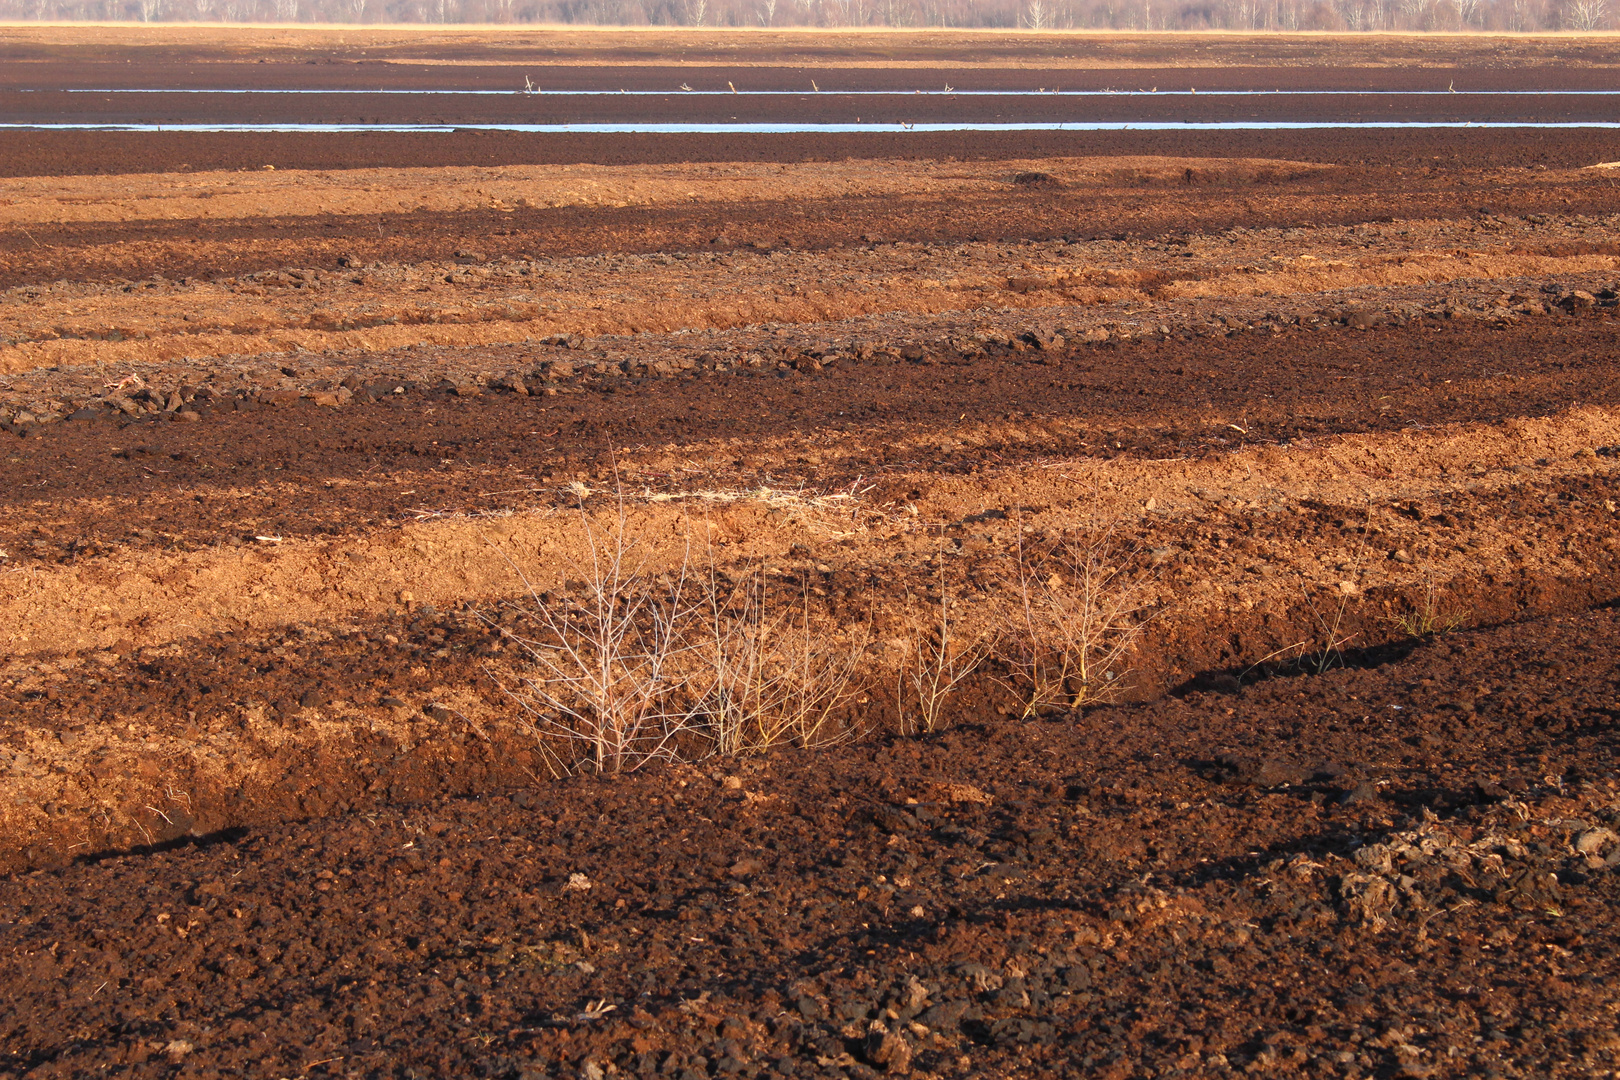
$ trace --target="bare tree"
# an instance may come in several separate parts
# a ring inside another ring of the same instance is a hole
[[[1423,29],[1426,25],[1433,0],[1400,0],[1399,6],[1402,14],[1406,19],[1406,29]]]
[[[1017,27],[1036,32],[1082,27],[1155,31],[1214,29],[1287,31],[1339,27],[1353,32],[1506,30],[1521,33],[1560,29],[1575,32],[1603,31],[1617,27],[1606,0],[1211,0],[1171,5],[1159,0],[503,0],[0,0],[0,19],[123,19],[159,22],[170,20],[299,22],[310,18],[360,24],[374,18],[423,23],[453,23],[475,18],[507,23],[526,18],[563,22],[642,25],[675,23],[691,26],[833,27],[842,26]]]
[[[1574,30],[1585,32],[1597,30],[1606,20],[1606,0],[1575,0],[1569,10],[1569,20]]]

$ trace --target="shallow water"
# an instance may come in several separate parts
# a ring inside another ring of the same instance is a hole
[[[1492,90],[1194,89],[857,90],[605,89],[321,89],[297,86],[276,88],[83,88],[19,91],[0,112],[0,129],[226,133],[415,133],[459,130],[527,133],[775,135],[879,132],[1204,131],[1418,130],[1478,127],[1615,129],[1620,126],[1620,90]],[[883,114],[868,123],[862,113]]]

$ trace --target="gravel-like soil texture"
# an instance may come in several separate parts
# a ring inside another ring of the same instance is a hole
[[[1620,229],[1610,133],[1484,127],[1435,133],[1158,131],[800,137],[8,133],[0,165],[0,933],[0,1077],[678,1077],[1608,1076],[1616,1071],[1617,654],[1620,626]],[[957,108],[909,88],[995,88],[970,107],[1037,115],[1073,100],[1009,95],[1045,87],[1603,90],[1616,66],[1605,40],[258,30],[43,28],[0,30],[0,114],[212,116],[222,98],[65,95],[65,89],[316,88],[332,96],[233,99],[221,114],[341,118],[359,89],[513,88],[528,74],[558,94],[390,99],[393,119],[562,108],[809,116],[816,107]],[[593,699],[563,654],[617,579],[640,615],[597,625],[657,649],[584,664],[651,696]],[[1601,99],[1446,97],[1376,99],[1386,108],[1602,111]],[[616,708],[642,725],[599,776],[572,732]],[[824,98],[676,97],[674,87],[802,90],[814,78]],[[1249,107],[1204,94],[1103,100],[1108,108]],[[618,86],[670,91],[670,99],[579,93]]]
[[[10,948],[0,964],[9,997],[0,1067],[20,1075],[641,1076],[1103,1075],[1594,1076],[1613,1067],[1617,834],[1613,609],[1506,629],[1445,637],[1329,670],[1050,722],[965,724],[944,735],[603,780],[356,815],[80,865],[0,884]]]

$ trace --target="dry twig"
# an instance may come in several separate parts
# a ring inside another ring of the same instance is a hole
[[[1126,666],[1146,626],[1139,583],[1128,576],[1127,565],[1136,552],[1117,548],[1112,526],[1059,540],[1038,568],[1018,529],[1017,592],[1012,608],[1005,612],[997,655],[1011,670],[1010,686],[1025,700],[1024,718],[1055,710],[1070,711],[1116,698],[1129,671]]]
[[[951,600],[946,580],[945,561],[941,555],[939,579],[940,596],[938,625],[911,643],[901,665],[896,692],[897,713],[902,734],[937,731],[943,721],[946,701],[968,677],[977,670],[995,645],[994,636],[982,634],[963,644],[956,639],[955,625],[950,616]],[[908,713],[907,703],[908,689],[913,711]]]

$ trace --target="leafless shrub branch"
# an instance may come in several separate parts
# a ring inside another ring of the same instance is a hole
[[[1061,538],[1040,558],[1026,546],[1020,527],[1015,597],[1003,615],[996,654],[1010,669],[1008,683],[1024,702],[1024,718],[1055,710],[1071,710],[1115,700],[1124,687],[1130,660],[1147,624],[1141,583],[1128,572],[1136,552],[1119,544],[1112,525]]]
[[[758,568],[733,585],[723,580],[711,554],[706,576],[694,572],[690,546],[675,571],[654,575],[629,535],[625,500],[620,499],[615,519],[604,529],[580,509],[589,559],[575,570],[585,581],[581,599],[547,603],[523,576],[532,604],[525,633],[500,627],[529,668],[514,686],[502,686],[540,743],[548,768],[567,768],[553,744],[573,745],[594,772],[631,771],[651,761],[681,759],[708,753],[732,756],[782,744],[825,745],[854,735],[837,717],[854,692],[853,677],[867,642],[858,634],[846,643],[813,627],[808,600],[767,613],[764,568]]]
[[[685,558],[673,574],[660,577],[648,572],[645,558],[627,535],[625,502],[620,499],[613,522],[603,531],[580,507],[589,563],[578,568],[585,582],[583,599],[559,605],[543,603],[531,585],[530,636],[502,630],[529,661],[532,671],[506,692],[539,736],[578,745],[595,772],[630,771],[648,762],[676,758],[678,740],[695,725],[694,701],[679,670],[681,657],[693,648],[687,638],[698,609],[689,599],[689,560]]]
[[[726,586],[712,571],[706,597],[706,627],[697,651],[706,658],[712,680],[702,705],[718,754],[733,755],[790,743],[806,746],[826,745],[852,737],[854,729],[837,725],[835,714],[852,696],[854,671],[866,645],[861,637],[841,647],[828,635],[818,635],[811,626],[808,598],[773,615],[767,613],[764,568],[757,568],[733,586]]]
[[[994,632],[982,633],[963,642],[951,617],[952,600],[946,580],[945,559],[940,557],[938,621],[936,626],[924,628],[908,645],[897,679],[896,702],[901,733],[934,732],[943,724],[947,700],[963,682],[978,670],[995,645]]]

